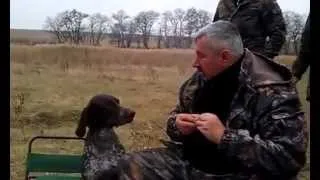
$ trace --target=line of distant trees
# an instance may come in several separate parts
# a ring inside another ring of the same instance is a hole
[[[167,11],[161,14],[152,10],[139,12],[136,16],[130,17],[124,10],[120,10],[109,17],[100,13],[96,13],[91,15],[75,10],[67,10],[57,14],[55,17],[47,17],[45,23],[45,29],[53,33],[59,43],[67,43],[78,44],[85,43],[93,45],[100,45],[102,40],[109,36],[111,43],[115,43],[118,47],[125,48],[130,48],[133,42],[143,46],[145,48],[149,48],[149,41],[151,36],[157,36],[157,48],[190,48],[192,43],[191,34],[195,32],[210,22],[213,16],[212,14],[204,10],[192,8],[185,10],[179,8],[172,11]]]
[[[114,13],[110,17],[101,13],[89,14],[74,9],[61,12],[54,17],[47,17],[45,21],[44,29],[54,34],[55,38],[58,43],[87,44],[97,46],[102,44],[100,43],[108,37],[110,43],[121,48],[131,48],[133,43],[138,47],[149,48],[150,39],[152,38],[158,48],[189,48],[193,45],[191,35],[207,24],[211,22],[213,18],[213,14],[207,11],[201,9],[191,8],[185,10],[178,8],[172,11],[167,11],[160,13],[152,10],[139,12],[137,15],[130,17],[124,10],[120,10]],[[298,53],[300,38],[306,18],[306,16],[292,11],[285,11],[283,13],[287,28],[287,32],[286,41],[281,52],[288,54],[293,51]]]

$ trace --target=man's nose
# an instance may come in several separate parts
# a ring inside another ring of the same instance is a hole
[[[192,64],[192,67],[196,68],[199,67],[198,59],[196,57]]]

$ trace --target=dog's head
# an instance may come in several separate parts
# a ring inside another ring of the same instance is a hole
[[[111,128],[115,126],[120,126],[132,122],[135,116],[135,112],[129,108],[121,107],[119,99],[113,96],[105,94],[101,94],[95,96],[90,100],[88,104],[82,111],[78,126],[75,133],[79,137],[83,137],[86,132],[86,126],[93,130],[96,129],[107,128]]]

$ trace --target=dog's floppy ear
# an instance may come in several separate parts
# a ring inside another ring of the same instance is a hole
[[[86,131],[86,127],[88,123],[87,116],[87,107],[86,107],[82,110],[81,115],[81,116],[79,120],[77,128],[75,132],[75,134],[79,137],[83,137],[85,135]]]

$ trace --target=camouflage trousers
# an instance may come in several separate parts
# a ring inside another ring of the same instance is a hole
[[[187,161],[183,160],[180,152],[179,151],[167,148],[155,148],[125,155],[119,162],[118,168],[117,172],[118,174],[116,179],[123,180],[239,180],[250,179],[247,177],[242,177],[236,176],[232,174],[216,175],[206,173],[196,169],[191,166]],[[111,176],[105,173],[98,179],[110,179]],[[113,179],[116,176],[112,175]]]

